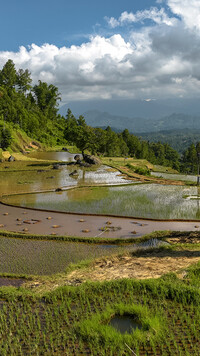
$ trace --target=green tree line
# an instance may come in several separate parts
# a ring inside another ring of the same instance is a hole
[[[12,123],[13,127],[18,127],[26,132],[31,137],[50,145],[54,145],[64,140],[63,134],[63,130],[65,119],[58,114],[58,105],[60,98],[58,88],[51,84],[49,85],[45,82],[39,80],[37,85],[32,86],[31,73],[27,70],[20,69],[17,71],[12,60],[9,59],[0,71],[0,117],[1,123],[5,128],[5,123]],[[4,148],[5,144],[3,140],[1,140],[1,147]]]
[[[74,144],[83,152],[87,149],[93,154],[108,156],[129,156],[141,159],[148,159],[151,163],[161,165],[170,166],[175,169],[179,170],[179,154],[167,144],[155,143],[149,143],[148,141],[144,141],[132,134],[126,128],[123,132],[119,133],[114,132],[109,126],[105,129],[99,128],[94,128],[87,125],[83,115],[76,119],[69,108],[68,109],[65,125],[64,136],[70,144]]]

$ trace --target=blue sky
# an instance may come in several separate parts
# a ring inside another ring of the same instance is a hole
[[[64,103],[75,100],[122,99],[156,100],[174,98],[191,98],[200,96],[200,0],[126,0],[120,1],[68,0],[2,0],[0,28],[1,32],[0,47],[0,70],[9,58],[13,60],[17,68],[30,69],[34,84],[39,79],[58,86]]]
[[[61,46],[76,44],[80,44],[88,39],[91,34],[110,34],[114,32],[107,26],[105,17],[119,17],[123,11],[134,12],[155,5],[155,1],[147,0],[127,0],[119,1],[109,0],[107,1],[103,0],[99,1],[89,0],[36,0],[32,1],[28,0],[2,0],[1,9],[1,13],[0,30],[2,34],[0,42],[0,50],[17,51],[20,46],[27,46],[33,43],[40,45],[44,43],[49,43]]]

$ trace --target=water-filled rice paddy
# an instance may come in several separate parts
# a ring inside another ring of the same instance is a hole
[[[34,171],[28,170],[28,166],[26,166],[27,171],[11,171],[11,169],[5,172],[0,172],[0,194],[7,194],[25,192],[31,192],[51,190],[60,187],[64,189],[71,186],[90,185],[107,185],[126,184],[131,182],[122,178],[119,172],[114,170],[110,171],[109,167],[103,166],[96,168],[92,170],[88,170],[83,168],[79,168],[75,166],[61,166],[59,170],[50,169],[49,167],[43,167],[37,166],[38,169]],[[78,174],[74,177],[69,175],[76,169]]]
[[[2,356],[13,355],[66,355],[121,356],[134,354],[140,356],[161,356],[188,355],[199,356],[200,342],[200,329],[199,320],[200,316],[199,291],[185,282],[171,277],[171,280],[153,280],[147,281],[125,280],[100,283],[91,283],[76,287],[63,286],[43,296],[32,299],[30,295],[22,294],[22,290],[10,292],[11,295],[6,295],[6,291],[2,290],[0,302],[0,348]],[[115,306],[125,309],[128,305],[134,306],[143,313],[148,313],[149,330],[135,330],[131,333],[123,334],[116,331],[113,327],[97,322],[106,319],[105,311],[113,310]]]
[[[125,250],[125,247],[118,247],[110,245],[101,245],[81,243],[35,240],[18,239],[1,237],[0,240],[0,273],[30,274],[35,275],[48,275],[64,271],[70,263],[78,263],[83,260],[95,258],[96,257],[107,256],[113,253]],[[126,250],[131,248],[127,247]]]
[[[197,182],[197,176],[193,175],[176,174],[169,173],[157,172],[151,172],[151,176],[160,177],[165,179],[178,180],[188,182]]]
[[[18,195],[8,197],[3,201],[25,207],[48,209],[60,211],[65,211],[86,213],[109,214],[114,214],[124,216],[130,216],[160,219],[200,219],[200,204],[199,200],[190,200],[186,199],[187,196],[198,195],[197,187],[181,186],[170,186],[154,184],[141,184],[139,185],[130,185],[110,187],[83,187],[57,193],[53,192],[49,193]]]

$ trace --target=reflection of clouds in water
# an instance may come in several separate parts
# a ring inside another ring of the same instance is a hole
[[[61,211],[69,211],[82,213],[113,214],[125,216],[145,217],[163,219],[174,219],[178,218],[187,219],[195,219],[198,209],[198,205],[196,200],[185,200],[184,195],[196,194],[196,187],[171,186],[167,186],[155,184],[141,184],[139,185],[129,185],[110,187],[83,188],[64,191],[60,194],[53,192],[54,193],[34,194],[30,194],[17,197],[18,203],[24,201],[26,206],[30,206],[38,208],[49,209]]]
[[[167,179],[176,180],[187,181],[196,182],[197,180],[197,176],[191,175],[172,174],[170,173],[153,172],[152,172],[151,171],[151,176],[161,177]]]

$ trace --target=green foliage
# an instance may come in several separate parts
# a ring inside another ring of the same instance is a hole
[[[58,102],[60,99],[58,88],[51,84],[49,86],[47,83],[39,81],[38,84],[33,87],[31,85],[31,73],[27,70],[19,69],[17,73],[15,66],[12,60],[8,60],[0,72],[0,118],[14,126],[17,125],[31,137],[49,145],[63,144],[66,142],[64,138],[64,133],[65,119],[58,114]],[[10,143],[9,133],[7,131],[4,138],[5,144],[1,145],[2,148],[7,148]]]
[[[183,153],[181,160],[181,171],[184,172],[195,174],[197,174],[198,170],[198,166],[200,163],[200,142],[197,142],[196,146],[192,143]]]
[[[126,165],[128,168],[132,170],[136,173],[141,175],[150,176],[150,170],[148,168],[136,167],[132,165],[129,163],[126,164]]]
[[[10,145],[12,141],[12,137],[11,132],[9,128],[3,126],[3,124],[0,124],[0,146],[3,150],[7,149]]]
[[[58,114],[58,103],[60,99],[60,95],[57,87],[52,84],[48,84],[39,80],[37,85],[31,86],[31,73],[27,70],[20,69],[16,72],[15,65],[12,60],[8,60],[0,72],[0,115],[3,120],[12,124],[17,125],[31,137],[49,145],[54,146],[58,144],[65,144],[66,140],[70,144],[76,145],[78,149],[82,151],[88,150],[93,154],[107,156],[124,157],[129,156],[137,158],[144,158],[154,164],[158,164],[172,167],[179,170],[179,158],[178,153],[167,144],[157,143],[150,143],[142,140],[130,133],[127,129],[120,133],[114,132],[109,126],[104,130],[100,128],[93,128],[87,125],[83,115],[76,119],[69,108],[65,119]],[[5,141],[10,139],[7,132]],[[4,147],[9,144],[6,141]]]

